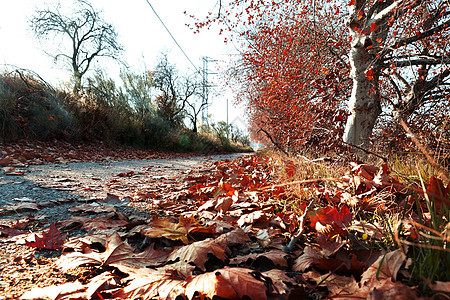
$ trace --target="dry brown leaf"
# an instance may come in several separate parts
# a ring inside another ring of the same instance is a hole
[[[292,268],[293,271],[299,272],[303,272],[308,268],[313,265],[318,261],[323,260],[325,260],[325,256],[320,253],[309,246],[306,246],[304,249],[303,254],[296,259]]]
[[[377,281],[391,278],[395,281],[397,274],[405,260],[404,254],[401,249],[397,249],[396,251],[389,252],[384,255],[380,256],[362,275],[361,282],[360,280],[361,287],[371,287],[376,284]],[[376,277],[378,273],[378,278]]]
[[[295,280],[286,275],[286,272],[279,269],[273,269],[266,272],[262,272],[262,275],[271,279],[275,293],[282,295],[286,295],[290,293],[293,288],[293,287],[297,286],[297,284]]]
[[[164,256],[161,252],[157,251],[150,247],[146,251],[137,254],[133,252],[136,250],[126,242],[122,241],[118,233],[115,233],[111,236],[107,237],[106,244],[106,250],[101,253],[93,252],[88,248],[86,253],[73,252],[63,255],[55,262],[56,266],[64,272],[83,264],[106,265],[117,263],[140,266],[145,265],[156,265],[160,263]]]
[[[227,233],[221,235],[217,238],[215,239],[216,243],[217,243],[223,246],[221,247],[240,245],[250,241],[250,239],[246,233],[240,228],[237,228]]]
[[[114,299],[152,299],[159,296],[158,299],[165,300],[174,300],[177,296],[185,294],[183,285],[184,281],[174,277],[172,273],[162,273],[152,269],[144,268],[135,269],[136,268],[119,265],[113,265],[119,268],[119,270],[130,275],[133,280],[123,289],[113,294]]]
[[[398,282],[393,282],[390,278],[378,281],[370,290],[369,292],[365,292],[364,289],[360,290],[360,293],[353,296],[360,296],[367,297],[364,299],[371,300],[403,300],[420,299],[412,289],[406,285]]]
[[[279,267],[287,267],[288,265],[285,256],[287,256],[287,253],[283,251],[279,250],[273,250],[263,253],[253,253],[243,256],[237,256],[230,260],[231,265],[232,264],[239,264],[244,263],[250,266],[254,263],[259,259],[264,258],[268,259],[273,262],[273,264]]]
[[[269,220],[268,216],[262,211],[261,210],[257,210],[248,214],[242,215],[237,222],[237,224],[241,227],[242,227],[249,224],[256,227],[260,227],[264,228],[268,226]]]
[[[207,240],[196,242],[190,245],[184,246],[176,250],[170,254],[168,260],[174,261],[178,259],[186,264],[193,263],[198,267],[204,271],[205,271],[205,263],[208,259],[208,254],[212,254],[219,259],[223,261],[227,258],[226,252],[229,252],[229,249],[217,243],[212,239],[207,239]]]
[[[64,284],[62,285],[45,287],[43,288],[33,288],[32,290],[25,293],[18,299],[22,300],[40,300],[44,299],[57,300],[82,299],[89,299],[85,291],[87,287],[83,285],[78,281]]]
[[[211,199],[202,204],[198,209],[198,211],[211,210],[213,210],[215,207],[217,203],[217,199]]]
[[[113,212],[112,213],[116,212],[115,208],[109,205],[102,205],[97,203],[93,203],[91,204],[83,204],[76,206],[70,208],[69,210],[74,213],[93,214],[109,213]]]
[[[249,269],[241,268],[226,268],[187,278],[186,281],[186,295],[188,299],[192,299],[196,292],[203,296],[207,297],[211,299],[215,296],[227,299],[242,299],[245,295],[251,299],[263,300],[267,299],[266,292],[267,292],[267,288],[264,282],[255,278],[252,274],[254,271]]]
[[[231,206],[234,202],[233,197],[226,196],[228,197],[221,197],[217,199],[217,203],[214,208],[216,211],[224,213],[224,212],[228,211]]]
[[[117,275],[110,272],[105,272],[89,280],[91,281],[87,284],[87,288],[88,287],[86,291],[87,299],[94,299],[94,296],[103,291],[110,290],[118,287],[120,283],[120,279]]]
[[[438,292],[450,293],[450,281],[447,282],[437,281],[433,284],[428,279],[424,279],[427,284],[433,291]]]
[[[180,217],[179,223],[173,223],[166,219],[160,219],[156,217],[153,217],[151,227],[146,229],[142,230],[142,234],[151,238],[159,238],[163,237],[172,240],[180,240],[185,244],[189,244],[188,234],[211,234],[215,233],[215,227],[213,226],[207,227],[203,226],[196,220],[192,217],[189,218],[181,216]]]
[[[96,232],[101,231],[112,229],[124,226],[128,224],[128,221],[120,219],[113,219],[109,216],[105,215],[104,216],[100,216],[92,219],[84,217],[72,217],[71,219],[60,222],[62,228],[71,228],[80,226],[84,229],[89,232],[96,231]]]
[[[349,276],[343,276],[337,275],[333,273],[330,273],[323,275],[314,270],[302,274],[303,278],[307,279],[312,280],[318,283],[321,283],[321,286],[325,286],[330,292],[333,296],[340,297],[348,297],[348,295],[358,294],[360,289],[358,284],[353,276],[347,277]]]

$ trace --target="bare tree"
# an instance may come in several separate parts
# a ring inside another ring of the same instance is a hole
[[[198,95],[200,85],[195,79],[194,77],[184,76],[179,76],[176,67],[168,62],[167,55],[163,54],[157,66],[154,76],[155,86],[161,93],[157,100],[158,109],[162,116],[168,120],[173,125],[180,125],[187,114],[190,119],[190,113],[186,110],[186,106],[193,107],[195,113],[195,106],[190,102],[194,97]],[[194,127],[197,126],[195,122]]]
[[[187,106],[191,109],[186,111],[187,118],[191,121],[193,128],[192,130],[194,134],[198,132],[198,117],[200,113],[210,105],[211,104],[203,101],[199,104],[201,105],[196,105],[196,103],[192,102],[187,102]]]
[[[123,48],[117,41],[117,33],[113,25],[105,22],[98,10],[97,12],[87,0],[74,0],[75,5],[75,9],[69,13],[64,11],[60,2],[56,7],[40,10],[36,10],[35,14],[30,20],[31,27],[36,37],[49,39],[57,37],[62,37],[64,41],[70,41],[70,46],[66,43],[61,43],[67,47],[61,46],[54,55],[55,60],[62,58],[70,63],[73,74],[74,85],[73,92],[77,93],[81,90],[82,84],[82,78],[91,67],[94,58],[107,57],[118,60]]]

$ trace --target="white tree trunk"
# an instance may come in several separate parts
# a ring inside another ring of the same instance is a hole
[[[351,66],[351,77],[353,81],[352,93],[348,105],[351,115],[348,117],[344,134],[343,139],[346,143],[364,147],[367,145],[367,140],[371,134],[377,118],[381,112],[380,99],[377,84],[378,79],[375,73],[371,81],[366,75],[366,71],[373,61],[373,57],[367,51],[364,46],[364,42],[365,36],[360,36],[359,38],[352,41],[352,47],[349,58]]]
[[[368,10],[371,16],[366,16],[363,9],[366,4],[366,0],[355,0],[353,4],[349,6],[349,12],[348,27],[352,38],[349,59],[351,67],[351,77],[353,81],[352,93],[348,105],[351,114],[348,118],[344,133],[343,140],[348,143],[366,148],[368,147],[368,139],[371,135],[376,121],[381,112],[381,106],[378,79],[379,79],[379,71],[376,64],[377,52],[379,50],[380,42],[386,39],[388,28],[385,21],[401,1],[387,0],[383,2],[375,2],[372,8]]]

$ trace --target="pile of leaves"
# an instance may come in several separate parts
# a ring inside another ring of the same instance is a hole
[[[236,160],[215,163],[214,172],[193,172],[185,174],[184,183],[138,192],[152,214],[151,219],[112,212],[95,218],[76,217],[57,224],[52,224],[48,230],[26,236],[26,244],[31,247],[62,251],[62,255],[53,264],[63,274],[84,265],[92,266],[92,272],[76,281],[60,285],[34,289],[23,294],[20,299],[296,299],[322,298],[415,299],[425,291],[413,279],[421,263],[420,253],[427,249],[437,254],[436,269],[432,276],[423,272],[420,278],[428,290],[435,293],[448,293],[450,289],[449,275],[450,257],[447,245],[449,238],[449,187],[433,176],[427,184],[420,180],[406,185],[390,173],[386,163],[380,167],[365,164],[353,163],[346,174],[339,178],[310,179],[287,182],[275,182],[276,173],[282,171],[289,179],[294,179],[300,165],[289,160],[277,161],[269,157],[247,156]],[[307,199],[287,203],[286,199],[291,198],[293,186],[311,191],[315,195]],[[90,234],[69,237],[62,233],[72,228],[83,229]],[[10,232],[21,223],[17,221],[8,228]]]

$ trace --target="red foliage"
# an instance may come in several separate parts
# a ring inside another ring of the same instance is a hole
[[[34,241],[27,240],[25,241],[27,246],[42,249],[47,249],[56,250],[60,248],[63,244],[65,239],[65,235],[62,235],[56,227],[56,225],[52,222],[48,231],[43,233],[39,235],[34,234]]]

